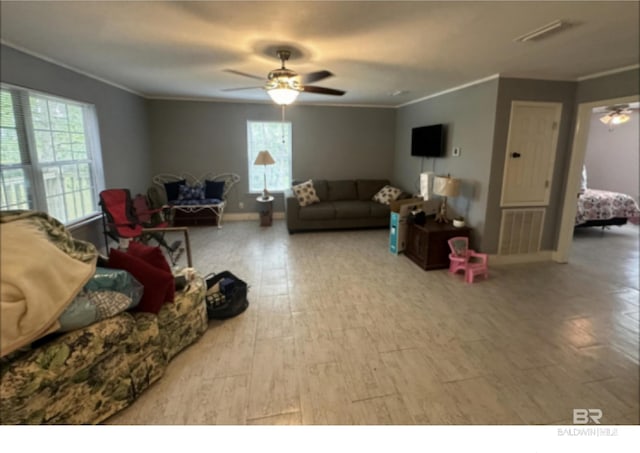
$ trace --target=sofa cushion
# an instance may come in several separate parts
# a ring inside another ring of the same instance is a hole
[[[400,189],[393,187],[389,185],[385,185],[380,191],[374,195],[373,200],[377,202],[385,205],[389,205],[391,201],[395,201],[399,197],[402,192]]]
[[[356,184],[354,180],[339,180],[335,181],[327,181],[328,187],[328,200],[330,201],[353,200],[357,200],[357,195]]]
[[[390,207],[387,205],[379,204],[381,203],[370,202],[369,207],[370,205],[370,216],[374,218],[387,217],[391,216],[390,215]]]
[[[389,184],[389,180],[379,179],[381,180],[372,179],[368,180],[361,179],[356,181],[358,197],[359,200],[364,201],[368,201],[372,200],[375,194],[380,191],[380,189]]]
[[[370,209],[371,201],[366,201],[350,200],[348,201],[338,201],[332,202],[336,212],[336,218],[350,218],[348,219],[357,218],[366,218],[370,217]]]
[[[316,203],[321,202],[317,195],[312,180],[309,180],[302,183],[293,186],[292,188],[300,206],[303,207]]]
[[[316,194],[320,200],[321,201],[328,201],[329,199],[327,180],[322,180],[312,179],[313,183]]]
[[[300,209],[299,215],[300,219],[309,220],[318,220],[335,219],[335,209],[332,203],[326,202],[320,202]]]

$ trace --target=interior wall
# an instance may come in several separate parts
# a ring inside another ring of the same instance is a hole
[[[124,187],[129,188],[134,193],[146,191],[151,172],[149,165],[150,159],[150,151],[147,118],[146,101],[139,96],[3,45],[0,48],[0,78],[3,82],[95,105],[98,116],[105,182],[107,188]],[[77,229],[81,238],[99,244],[101,240],[101,226],[99,221]]]
[[[258,210],[256,195],[248,191],[247,121],[281,121],[281,109],[273,104],[232,103],[196,101],[150,100],[149,105],[150,134],[153,151],[151,162],[152,174],[188,172],[198,177],[208,172],[235,172],[242,180],[229,194],[227,212],[254,212]],[[317,178],[322,179],[391,178],[392,174],[395,119],[395,108],[368,108],[309,106],[297,104],[286,108],[286,121],[292,122],[293,179]],[[284,211],[284,206],[282,193],[275,193],[275,211]],[[239,207],[240,202],[244,202],[244,208]]]
[[[608,99],[613,99],[638,94],[640,87],[640,68],[634,68],[634,69],[600,77],[579,81],[577,85],[576,100],[576,104]]]
[[[507,142],[512,101],[560,102],[562,107],[553,177],[551,183],[549,204],[546,208],[545,221],[541,246],[542,251],[555,249],[564,192],[565,167],[570,148],[574,114],[576,82],[568,82],[507,78],[501,77],[498,90],[490,184],[486,218],[486,240],[485,245],[487,253],[497,253],[499,240],[502,211],[500,204]]]
[[[639,142],[640,132],[639,126],[640,124],[638,111],[634,110],[630,115],[631,120],[627,123],[610,128],[601,122],[600,118],[604,113],[592,113],[585,158],[585,165],[587,169],[587,184],[589,188],[613,191],[627,194],[639,201],[640,179],[638,170],[640,166],[640,146]]]
[[[393,180],[397,182],[403,190],[414,193],[419,193],[419,176],[422,171],[432,171],[440,175],[448,174],[461,180],[461,196],[448,199],[451,208],[450,217],[456,214],[465,216],[466,222],[472,229],[472,241],[475,249],[486,251],[485,237],[486,233],[485,213],[488,200],[488,188],[490,181],[491,160],[498,85],[498,78],[492,80],[399,108],[396,120],[396,135],[393,165]],[[447,128],[446,156],[441,158],[423,158],[410,156],[412,128],[432,124],[445,124]],[[452,157],[452,147],[461,147],[460,157]]]

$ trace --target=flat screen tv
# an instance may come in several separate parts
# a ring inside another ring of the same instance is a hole
[[[445,125],[441,124],[412,128],[411,153],[412,156],[430,157],[441,157],[445,155],[446,137]]]

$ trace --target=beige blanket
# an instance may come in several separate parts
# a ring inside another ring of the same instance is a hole
[[[16,212],[3,212],[0,216],[0,327],[0,358],[59,328],[57,320],[60,315],[95,272],[97,252],[94,246],[83,241],[74,240],[61,223],[45,214],[30,211]]]

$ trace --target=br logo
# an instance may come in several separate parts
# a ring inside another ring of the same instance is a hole
[[[601,409],[573,409],[573,424],[590,424],[588,423],[600,424],[600,420],[602,417],[603,413]]]

